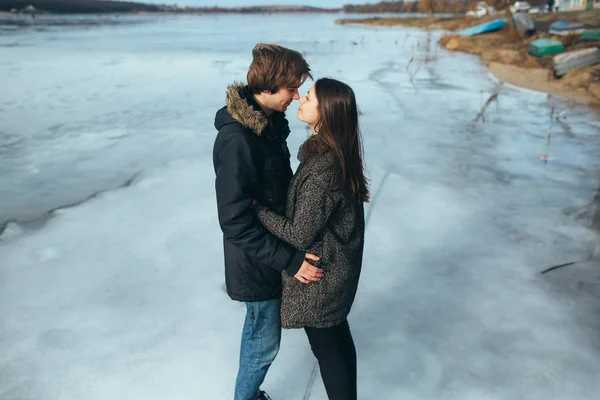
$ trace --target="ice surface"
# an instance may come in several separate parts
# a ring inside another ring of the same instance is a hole
[[[599,125],[593,110],[507,85],[486,112],[485,123],[473,120],[496,85],[475,57],[430,48],[435,61],[420,65],[412,83],[406,67],[411,57],[425,57],[427,35],[414,29],[378,29],[332,25],[333,16],[151,18],[143,23],[91,28],[21,29],[0,38],[0,43],[24,43],[3,49],[11,56],[0,61],[3,112],[0,116],[0,210],[9,217],[36,215],[52,207],[78,200],[142,171],[126,188],[102,193],[78,206],[59,209],[42,223],[10,223],[0,237],[0,399],[232,399],[244,307],[225,295],[220,231],[217,223],[211,155],[214,111],[223,103],[226,84],[243,79],[252,45],[263,39],[303,50],[317,76],[334,76],[353,85],[360,103],[367,164],[372,181],[373,202],[367,206],[368,223],[363,274],[350,322],[358,350],[360,399],[543,400],[595,400],[600,392],[599,286],[596,235],[566,210],[591,203],[598,184]],[[309,388],[315,364],[303,331],[285,331],[281,350],[264,386],[275,400],[326,399],[319,376]],[[568,108],[568,132],[555,122],[550,148],[546,144],[551,105],[559,112]],[[307,135],[305,127],[294,118],[296,104],[290,110],[292,154]],[[585,262],[544,275],[538,272],[553,265],[581,259]],[[547,165],[537,157],[550,154]]]

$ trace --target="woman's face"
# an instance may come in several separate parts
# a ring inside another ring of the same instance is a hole
[[[316,96],[315,90],[313,85],[306,96],[300,98],[300,106],[298,110],[297,116],[299,120],[305,122],[313,128],[313,132],[317,133],[315,128],[319,121],[320,117],[318,109],[318,100]]]

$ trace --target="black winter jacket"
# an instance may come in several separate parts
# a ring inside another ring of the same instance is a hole
[[[224,240],[225,274],[227,292],[232,299],[245,302],[262,301],[281,297],[281,270],[298,271],[305,255],[276,238],[263,227],[252,210],[253,199],[279,212],[284,213],[288,187],[292,174],[286,139],[290,132],[284,113],[276,112],[267,117],[246,87],[235,83],[227,88],[227,105],[216,113],[215,127],[218,131],[213,150],[213,162],[216,175],[215,183],[219,220]]]

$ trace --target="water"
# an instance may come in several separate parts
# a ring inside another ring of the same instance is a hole
[[[260,41],[274,40],[304,50],[333,51],[332,55],[349,49],[348,41],[357,35],[344,33],[341,38],[331,16],[293,17],[242,16],[170,17],[112,17],[46,17],[32,25],[4,31],[1,37],[0,84],[2,88],[0,123],[0,221],[33,219],[49,209],[81,200],[96,191],[117,186],[138,172],[175,158],[190,157],[209,150],[214,131],[212,124],[214,113],[223,103],[225,86],[235,80],[244,80],[252,46]]]
[[[137,173],[170,160],[209,151],[214,132],[212,125],[214,111],[223,104],[224,87],[235,80],[244,80],[252,46],[260,41],[275,42],[303,51],[317,76],[334,76],[365,88],[360,100],[364,109],[371,113],[365,116],[365,126],[373,124],[380,133],[395,128],[394,119],[413,123],[412,129],[431,130],[430,122],[447,127],[452,120],[469,121],[490,90],[490,83],[476,58],[463,55],[450,55],[431,44],[431,51],[440,59],[420,68],[416,77],[418,92],[408,81],[406,66],[411,57],[422,55],[426,41],[424,32],[400,28],[370,28],[339,26],[332,22],[341,15],[109,16],[42,17],[33,23],[23,17],[6,17],[0,42],[0,85],[3,89],[0,101],[0,220],[31,220],[56,207],[81,201],[96,191],[118,186]],[[502,113],[522,129],[534,124],[537,135],[544,135],[548,105],[543,95],[521,92],[504,108]],[[571,119],[589,133],[586,121],[594,118],[592,112],[580,109],[581,119]],[[371,109],[385,114],[374,118]]]
[[[357,92],[373,201],[367,207],[367,227],[363,273],[350,322],[358,349],[359,398],[480,400],[539,399],[596,399],[600,389],[596,371],[600,370],[598,302],[600,295],[597,235],[587,227],[598,182],[600,130],[597,113],[586,107],[496,82],[474,56],[444,52],[434,44],[441,33],[399,28],[374,28],[333,25],[334,15],[217,16],[41,17],[35,24],[3,24],[0,42],[0,221],[35,219],[54,208],[79,201],[100,190],[117,187],[135,175],[130,187],[109,191],[77,206],[59,210],[39,224],[9,223],[0,238],[0,399],[163,399],[232,398],[244,305],[228,300],[223,289],[222,246],[216,213],[211,160],[214,111],[224,103],[225,85],[244,78],[253,45],[260,41],[276,42],[303,51],[317,76],[332,76],[348,82]],[[312,380],[315,364],[303,331],[285,331],[281,351],[264,385],[275,399],[326,399],[320,379]],[[293,153],[309,132],[295,118],[296,103],[288,110],[292,131],[289,142]],[[567,110],[568,131],[549,119],[552,107],[559,113]],[[474,121],[487,99],[497,91],[498,99],[485,112],[485,121]],[[541,276],[540,270],[573,260],[579,263]],[[547,146],[547,132],[551,125],[553,141]]]

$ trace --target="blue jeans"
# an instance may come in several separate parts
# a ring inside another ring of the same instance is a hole
[[[260,386],[263,382],[269,368],[279,351],[281,335],[281,318],[280,313],[281,299],[258,302],[247,302],[245,322],[242,334],[239,367],[235,388],[235,395],[234,400],[252,400],[256,399]]]

